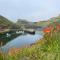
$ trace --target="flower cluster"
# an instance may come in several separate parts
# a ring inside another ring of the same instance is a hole
[[[50,33],[50,28],[46,28],[42,31],[44,31],[44,33]]]
[[[49,33],[53,31],[53,32],[57,32],[56,31],[60,30],[60,24],[54,25],[56,26],[55,29],[53,25],[50,25],[50,26],[43,29],[44,34],[45,33]]]

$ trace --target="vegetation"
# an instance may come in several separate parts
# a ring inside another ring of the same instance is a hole
[[[3,29],[9,29],[14,28],[12,29],[17,28],[20,27],[14,23],[10,21],[6,18],[0,15],[0,30]]]
[[[58,17],[53,17],[45,21],[43,21],[35,22],[35,25],[43,27],[45,27],[54,22],[54,21],[58,21],[56,22],[60,23],[60,15],[56,16]]]
[[[53,22],[51,18],[50,21],[47,22],[49,22],[48,27],[44,28],[43,31],[45,33],[43,37],[43,38],[38,41],[33,45],[31,46],[32,45],[26,46],[23,48],[11,48],[7,54],[3,54],[1,51],[0,56],[0,60],[60,60],[60,19],[58,16],[57,19],[59,20],[56,20],[56,16],[53,20]],[[43,26],[44,26],[44,25],[43,24]]]
[[[36,26],[37,27],[34,22],[30,22],[26,20],[22,19],[18,19],[16,23],[18,25],[22,28],[20,29],[27,28],[33,28],[33,30]]]
[[[6,34],[0,34],[0,47],[6,45],[6,43],[10,42],[11,40],[16,38],[17,37],[21,35],[22,34],[17,34],[14,32],[15,33],[11,33],[11,35],[7,37]]]
[[[36,22],[34,23],[38,26],[45,27],[49,25],[50,23],[47,22],[49,21],[39,21],[41,22]]]
[[[14,49],[16,48],[11,48],[8,53],[7,55],[2,55],[1,53],[0,60],[4,59],[3,60],[7,59],[5,60],[60,60],[60,23],[56,22],[52,23],[54,24],[51,23],[48,27],[43,30],[45,34],[44,35],[44,36],[41,40],[37,41],[38,42],[31,46],[26,46],[25,48],[21,48],[20,50],[20,48]]]

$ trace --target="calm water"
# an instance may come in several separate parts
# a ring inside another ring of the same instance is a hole
[[[19,48],[24,46],[27,45],[34,43],[41,38],[42,38],[42,37],[41,33],[36,32],[36,34],[34,35],[29,34],[21,35],[7,43],[5,46],[4,46],[0,48],[4,51],[6,51],[10,48],[16,47],[15,48],[19,47]]]

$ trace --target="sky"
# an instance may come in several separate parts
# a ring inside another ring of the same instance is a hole
[[[1,15],[11,20],[12,21],[17,21],[17,19],[25,19],[29,21],[35,22],[36,21],[41,21],[39,20],[43,21],[41,20],[46,20],[52,17],[57,16],[60,14],[60,0],[0,0],[0,15]]]

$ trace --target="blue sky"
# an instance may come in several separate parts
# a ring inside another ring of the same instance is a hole
[[[20,18],[22,19],[26,19],[30,21],[36,21],[45,20],[54,16],[58,16],[56,15],[60,14],[60,0],[0,0],[0,15],[2,15],[13,21],[15,21]]]

